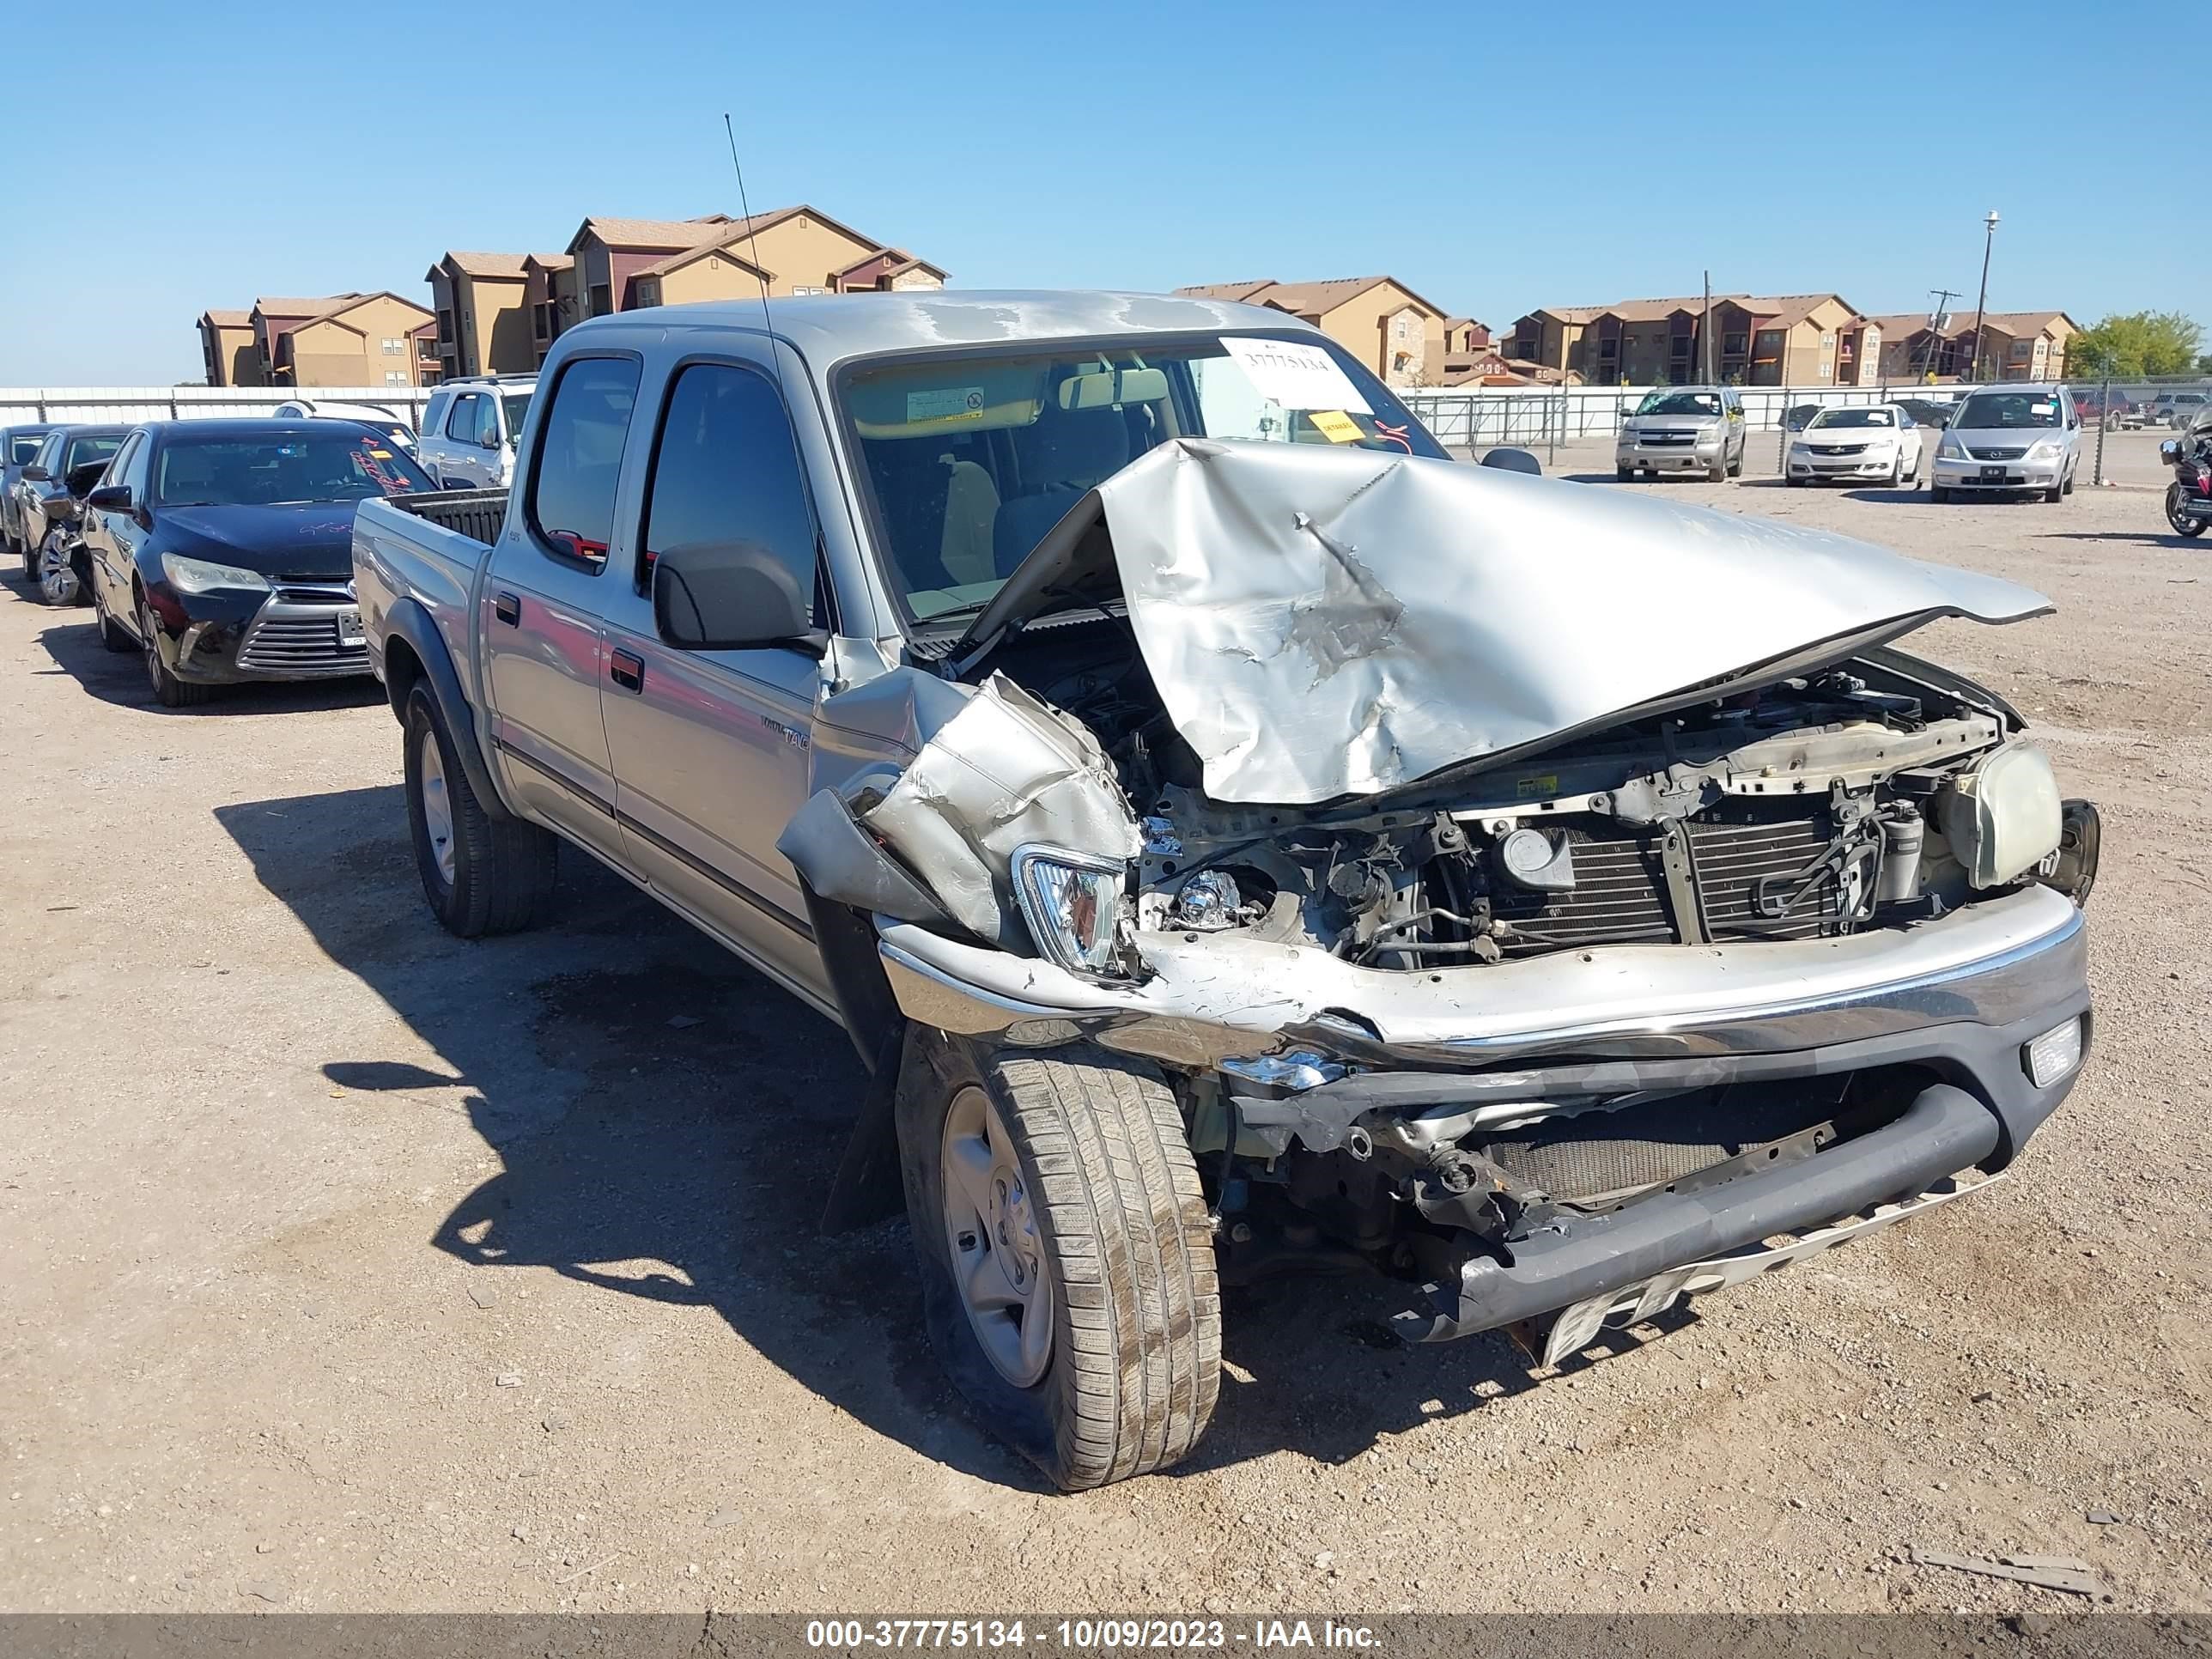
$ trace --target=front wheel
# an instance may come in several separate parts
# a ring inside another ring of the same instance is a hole
[[[898,1097],[898,1132],[910,1225],[921,1269],[925,1319],[939,1359],[981,1419],[1064,1490],[1085,1489],[1170,1467],[1188,1454],[1206,1428],[1218,1395],[1220,1358],[1219,1302],[1209,1214],[1175,1097],[1158,1072],[1122,1057],[1089,1048],[983,1055],[939,1035],[910,1037]]]
[[[411,833],[420,877],[431,907],[446,929],[462,939],[520,931],[533,924],[550,898],[557,873],[557,840],[546,830],[517,818],[494,818],[484,811],[469,782],[428,688],[418,684],[410,694],[406,710],[404,781]]]
[[[162,707],[172,709],[206,704],[214,689],[209,684],[182,680],[171,671],[162,659],[158,644],[159,634],[154,616],[142,596],[138,600],[137,616],[143,660],[156,702]]]
[[[1951,492],[1948,488],[1930,483],[1930,501],[1939,505],[1948,503],[1950,499]]]
[[[1629,466],[1617,466],[1616,471],[1617,482],[1625,483],[1632,481],[1635,476],[1635,469]]]
[[[41,598],[47,605],[57,607],[72,606],[83,601],[82,588],[59,530],[50,532],[38,555],[38,585]]]
[[[2178,482],[2170,485],[2166,499],[2166,511],[2171,527],[2180,536],[2192,538],[2203,534],[2207,526],[2208,518],[2191,515],[2187,509],[2192,493]]]

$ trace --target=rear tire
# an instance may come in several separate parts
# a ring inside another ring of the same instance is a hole
[[[93,601],[99,626],[100,643],[106,651],[117,654],[129,653],[139,648],[138,641],[108,614],[95,589],[93,594]]]
[[[1188,1455],[1206,1429],[1218,1398],[1220,1358],[1219,1297],[1206,1205],[1175,1097],[1158,1072],[1128,1059],[1088,1048],[979,1056],[968,1045],[918,1031],[909,1036],[896,1110],[910,1228],[921,1262],[926,1325],[940,1360],[981,1420],[1065,1490],[1086,1489],[1167,1468]],[[1050,1308],[1049,1346],[1025,1340],[1031,1309]]]
[[[418,683],[410,694],[406,708],[404,778],[411,836],[426,896],[442,926],[459,937],[468,939],[524,930],[538,921],[550,896],[557,874],[558,841],[549,830],[517,818],[494,819],[483,811],[457,757],[454,745],[429,690]]]

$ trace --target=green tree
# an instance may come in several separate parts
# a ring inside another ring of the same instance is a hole
[[[2077,376],[2102,375],[2127,378],[2187,374],[2197,362],[2202,331],[2197,324],[2179,312],[2158,313],[2146,312],[2108,315],[2068,342],[2065,362],[2070,374]]]

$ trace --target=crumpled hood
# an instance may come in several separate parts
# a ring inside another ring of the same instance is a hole
[[[1676,696],[1685,703],[1749,671],[1805,672],[1948,615],[2003,623],[2049,611],[2045,597],[2008,580],[1908,559],[1842,536],[1652,500],[1647,495],[1379,452],[1185,439],[1158,447],[1099,485],[1042,544],[970,632],[979,640],[1053,603],[1052,590],[1109,586],[1097,537],[1082,534],[1102,510],[1135,636],[1171,721],[1201,760],[1206,792],[1220,801],[1304,804],[1380,793],[1461,763],[1537,744]]]
[[[248,568],[265,575],[342,580],[351,578],[351,535],[355,502],[157,507],[167,550]]]

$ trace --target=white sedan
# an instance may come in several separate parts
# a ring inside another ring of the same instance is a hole
[[[1787,483],[1795,486],[1818,480],[1878,481],[1917,489],[1923,441],[1921,428],[1906,410],[1894,403],[1872,405],[1824,408],[1790,444],[1786,471]]]

